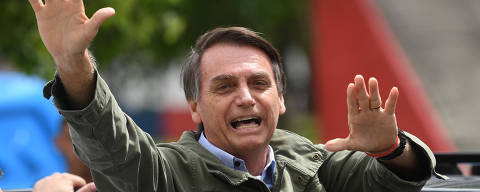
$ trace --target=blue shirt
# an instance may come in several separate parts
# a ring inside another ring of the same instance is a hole
[[[208,141],[202,132],[198,142],[201,145],[220,160],[222,161],[224,165],[233,169],[248,172],[244,160],[243,160],[232,155],[215,146]],[[262,180],[266,184],[268,188],[272,188],[274,180],[275,160],[274,153],[272,148],[269,144],[269,156],[267,164],[262,172],[261,176],[257,176],[257,178]]]

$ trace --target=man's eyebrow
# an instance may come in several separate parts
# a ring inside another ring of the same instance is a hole
[[[269,79],[269,77],[268,73],[264,72],[258,72],[254,74],[250,77],[253,79]]]
[[[227,74],[223,74],[216,76],[210,81],[217,82],[228,80],[234,79],[237,78],[233,75]],[[249,79],[269,79],[269,74],[265,72],[257,72],[250,76]]]
[[[232,75],[227,74],[224,74],[216,76],[212,79],[213,82],[217,82],[222,81],[233,79],[236,78]]]

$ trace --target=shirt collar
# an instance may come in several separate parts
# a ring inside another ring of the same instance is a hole
[[[222,161],[224,165],[233,169],[248,172],[244,160],[240,159],[217,147],[210,143],[206,138],[203,132],[202,132],[200,137],[198,141],[201,146],[202,146],[215,156],[221,161]],[[272,148],[269,144],[269,156],[268,161],[262,172],[261,176],[256,177],[260,179],[268,186],[266,187],[272,188],[274,180],[275,160],[274,153]]]

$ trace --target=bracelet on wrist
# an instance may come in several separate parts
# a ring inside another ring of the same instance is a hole
[[[401,155],[405,149],[407,137],[406,136],[402,130],[399,130],[398,133],[397,137],[393,146],[386,151],[381,153],[372,153],[366,152],[367,155],[377,158],[379,160],[390,160],[395,158]],[[400,140],[400,143],[398,143],[398,140]]]

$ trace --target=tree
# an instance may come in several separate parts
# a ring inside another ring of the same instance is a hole
[[[281,50],[291,41],[299,42],[304,48],[308,47],[308,12],[306,0],[264,0],[260,1],[244,0],[226,0],[222,1],[208,0],[136,0],[121,0],[111,1],[102,0],[98,1],[84,1],[86,8],[87,15],[91,16],[97,9],[108,6],[116,9],[117,14],[102,25],[99,33],[90,48],[96,57],[100,67],[108,66],[116,59],[134,59],[151,58],[145,64],[161,65],[174,58],[182,57],[199,35],[210,29],[220,26],[241,26],[248,27],[260,32]],[[47,78],[52,78],[54,71],[53,62],[42,42],[38,34],[34,13],[27,1],[9,0],[0,1],[1,10],[0,15],[1,34],[0,39],[0,54],[6,57],[19,70],[40,75]]]

